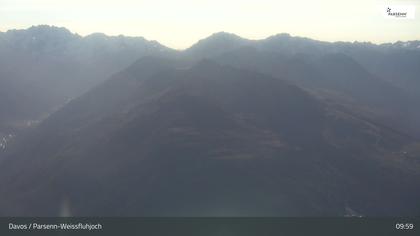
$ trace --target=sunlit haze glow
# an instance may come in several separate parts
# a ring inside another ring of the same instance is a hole
[[[356,0],[348,1],[326,0],[319,1],[307,0],[289,0],[285,1],[273,0],[176,0],[156,0],[152,1],[130,0],[107,1],[103,0],[0,0],[0,31],[28,28],[33,25],[45,24],[65,27],[72,31],[81,35],[85,35],[96,32],[101,32],[111,35],[117,35],[142,36],[151,40],[156,40],[167,46],[179,49],[188,47],[198,40],[215,32],[224,31],[233,33],[251,39],[261,39],[277,33],[289,33],[293,35],[328,41],[368,41],[379,43],[412,40],[420,40],[420,17],[417,13],[414,19],[407,19],[401,20],[384,18],[381,12],[381,6],[388,4],[395,4],[414,5],[417,12],[420,7],[420,0],[387,1],[369,0]]]

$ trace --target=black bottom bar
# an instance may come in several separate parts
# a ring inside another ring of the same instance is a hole
[[[0,235],[99,235],[135,235],[158,236],[173,236],[178,235],[187,236],[191,235],[198,236],[272,236],[306,236],[311,235],[357,236],[370,235],[374,236],[397,235],[420,235],[420,231],[416,228],[420,226],[420,218],[297,218],[137,218],[133,217],[125,218],[101,217],[99,218],[0,218]]]

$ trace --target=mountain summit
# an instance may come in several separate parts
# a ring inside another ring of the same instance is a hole
[[[183,52],[190,57],[200,57],[198,58],[206,57],[208,58],[219,54],[223,52],[229,51],[248,44],[252,41],[240,37],[234,34],[223,32],[219,32],[199,41]]]

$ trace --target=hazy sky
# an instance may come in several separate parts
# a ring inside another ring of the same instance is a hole
[[[151,1],[131,0],[0,0],[0,31],[17,28],[26,28],[32,25],[45,24],[65,27],[74,32],[85,35],[95,32],[101,32],[111,35],[120,35],[140,36],[158,41],[165,45],[178,49],[185,48],[199,40],[215,32],[224,31],[234,33],[247,38],[256,39],[264,38],[271,35],[284,32],[296,36],[303,36],[326,41],[370,41],[378,43],[420,39],[420,0],[395,0],[391,1],[377,0],[324,0],[320,1],[312,0],[209,0],[155,0]],[[416,19],[385,19],[381,10],[385,4],[404,5],[414,5],[416,9]]]

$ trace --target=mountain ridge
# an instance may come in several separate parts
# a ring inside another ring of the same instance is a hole
[[[0,189],[2,215],[21,215],[57,216],[64,198],[68,202],[72,213],[78,216],[100,215],[113,216],[295,216],[343,216],[347,206],[364,215],[413,215],[419,211],[411,205],[420,193],[410,188],[416,185],[419,175],[414,160],[398,158],[399,153],[413,140],[364,120],[358,119],[329,106],[293,84],[267,75],[219,64],[206,58],[189,68],[177,69],[176,62],[147,56],[90,92],[72,101],[42,122],[34,131],[18,138],[1,159],[0,186],[10,186]]]
[[[420,134],[418,105],[420,90],[416,91],[420,54],[413,45],[402,44],[384,46],[362,43],[330,43],[282,34],[263,40],[248,40],[229,33],[216,33],[184,51],[175,51],[141,38],[132,39],[121,36],[109,37],[101,33],[85,37],[74,35],[64,28],[32,27],[33,34],[23,31],[12,42],[16,47],[4,47],[4,33],[0,34],[0,52],[0,66],[0,216],[58,216],[64,205],[76,216],[345,216],[349,209],[363,216],[415,216],[419,214],[420,154]],[[12,132],[3,119],[25,127],[17,134]],[[43,118],[27,121],[47,111]]]
[[[176,51],[184,51],[190,48],[201,41],[208,39],[220,38],[222,36],[226,39],[232,38],[255,42],[262,41],[266,41],[282,39],[307,40],[319,43],[334,44],[352,44],[370,46],[384,46],[406,48],[415,50],[420,49],[420,40],[414,40],[400,41],[381,43],[373,43],[369,41],[326,41],[314,39],[308,37],[302,36],[293,36],[288,33],[277,33],[266,37],[261,39],[250,39],[240,36],[236,34],[225,31],[219,31],[212,34],[199,40],[192,45],[184,49]],[[97,32],[93,32],[81,37],[78,33],[73,33],[65,27],[61,27],[52,25],[34,25],[24,29],[9,29],[0,33],[4,35],[8,33],[17,32],[21,32],[29,30],[35,30],[39,29],[50,30],[55,30],[59,32],[65,32],[70,34],[81,38],[92,37],[96,35],[101,35],[105,37],[112,38],[129,38],[146,39],[142,36],[132,36],[120,34],[118,35],[108,35],[104,33]],[[156,42],[160,44],[157,40],[147,40],[149,41]]]

